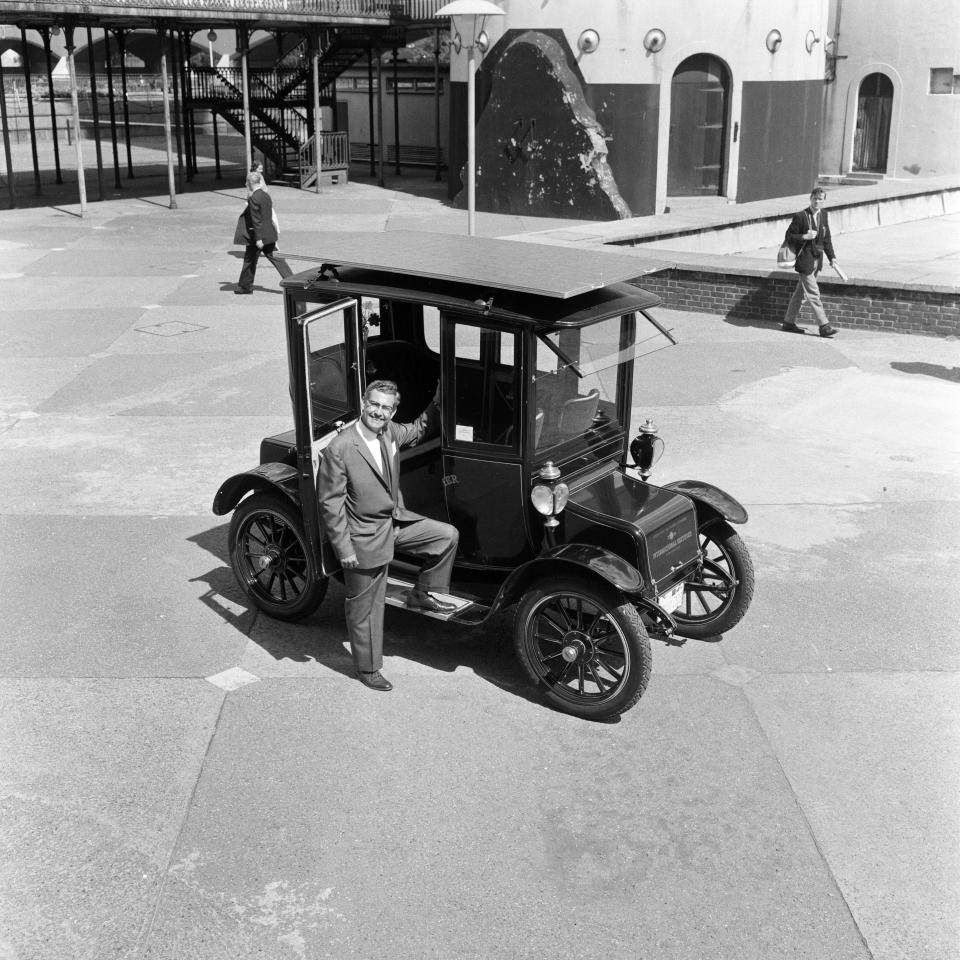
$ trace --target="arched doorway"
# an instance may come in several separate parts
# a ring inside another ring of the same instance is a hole
[[[669,196],[718,195],[723,191],[727,116],[730,84],[729,73],[724,63],[713,55],[699,54],[686,59],[676,68],[671,86],[670,123],[667,191]]]
[[[863,79],[859,88],[852,170],[885,174],[887,166],[890,128],[893,98],[893,86],[891,80],[883,73],[871,73]]]

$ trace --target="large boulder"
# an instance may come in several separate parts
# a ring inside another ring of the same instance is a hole
[[[491,94],[477,124],[477,153],[476,182],[477,208],[483,211],[547,217],[610,220],[631,217],[631,211],[622,198],[607,160],[607,149],[603,130],[586,101],[580,80],[568,65],[565,51],[558,41],[541,32],[527,31],[512,39],[491,70]],[[464,201],[465,186],[457,200]],[[465,170],[460,181],[467,184]]]

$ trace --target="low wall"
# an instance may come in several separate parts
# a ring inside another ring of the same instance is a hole
[[[795,210],[755,216],[738,216],[737,208],[732,208],[727,221],[708,225],[700,224],[668,231],[661,229],[647,235],[612,237],[605,242],[615,245],[635,246],[654,251],[667,250],[709,254],[736,253],[780,244]],[[882,189],[903,191],[889,195],[827,203],[832,234],[837,236],[847,233],[956,213],[960,208],[960,188],[953,184],[949,187],[937,186],[885,184]],[[795,206],[799,209],[803,202],[799,198]]]
[[[671,268],[646,274],[637,284],[663,298],[665,306],[674,309],[719,314],[729,319],[779,324],[797,281],[793,271],[764,276],[708,271],[676,266]],[[840,327],[855,327],[939,336],[960,336],[960,293],[919,288],[905,289],[863,284],[858,282],[840,283],[821,276],[820,287],[827,316]],[[813,318],[808,306],[804,303],[799,322],[812,322]]]

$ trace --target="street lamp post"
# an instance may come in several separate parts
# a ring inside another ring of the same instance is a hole
[[[473,236],[475,232],[475,205],[476,163],[475,124],[476,120],[475,97],[476,50],[479,46],[482,52],[487,48],[488,40],[482,29],[486,16],[503,16],[505,12],[489,0],[453,0],[435,12],[437,17],[449,16],[451,20],[451,42],[458,53],[462,47],[466,47],[468,59],[467,66],[467,187],[468,235]]]

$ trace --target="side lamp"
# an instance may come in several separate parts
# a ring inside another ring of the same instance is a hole
[[[664,48],[666,41],[666,36],[664,31],[659,28],[651,28],[645,35],[643,39],[643,46],[648,53],[656,53]]]
[[[579,35],[577,43],[579,51],[584,54],[589,54],[594,52],[599,48],[600,38],[598,32],[594,29],[586,29]]]
[[[665,443],[659,435],[657,426],[648,418],[640,428],[639,434],[630,442],[630,452],[642,480],[646,481],[654,466],[662,456],[665,449]]]
[[[539,471],[539,477],[542,482],[533,487],[530,495],[532,504],[537,511],[546,518],[544,525],[550,532],[560,524],[557,517],[564,509],[569,499],[569,488],[567,484],[560,482],[561,472],[552,461],[548,461]]]

